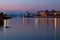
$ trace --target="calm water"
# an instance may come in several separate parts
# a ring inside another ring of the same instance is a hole
[[[3,40],[60,40],[60,19],[58,18],[15,18],[7,20],[8,22],[7,21],[7,26],[11,28],[6,28],[8,29],[4,28],[3,27],[3,31],[0,31],[0,36],[1,34],[0,39]],[[1,29],[2,29],[2,28],[1,27]]]

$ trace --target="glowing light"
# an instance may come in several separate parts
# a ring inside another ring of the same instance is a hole
[[[54,13],[55,16],[57,13]]]
[[[54,18],[54,40],[56,40],[56,32],[57,20],[58,19]]]
[[[43,11],[44,12],[41,12],[42,17],[45,17],[46,15],[47,14]]]
[[[56,24],[57,21],[55,17],[54,19],[54,27],[56,30],[56,26],[57,22]]]
[[[35,22],[35,28],[37,32],[38,24],[38,18],[35,18],[34,24]]]
[[[4,28],[6,28],[7,24],[7,20],[5,18],[4,23]]]
[[[38,20],[36,18],[36,27],[37,29]]]

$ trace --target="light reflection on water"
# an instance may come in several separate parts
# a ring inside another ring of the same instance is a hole
[[[59,28],[60,24],[59,26],[60,22],[59,24],[60,20],[59,22],[60,19],[58,18],[12,18],[14,19],[10,19],[9,18],[8,23],[7,25],[12,28],[5,29],[7,28],[3,29],[5,30],[4,32],[5,38],[4,36],[5,40],[60,40],[59,36],[60,37],[59,33],[60,33],[59,29],[60,31],[60,26]]]

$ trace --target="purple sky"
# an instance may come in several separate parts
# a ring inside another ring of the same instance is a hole
[[[60,10],[60,0],[0,0],[0,11],[14,11],[18,10],[16,11],[25,10],[42,10],[40,9],[46,10],[44,9],[52,10],[52,9],[56,10]]]

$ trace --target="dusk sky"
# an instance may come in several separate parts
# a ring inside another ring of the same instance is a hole
[[[0,11],[3,10],[5,11],[12,10],[10,11],[14,10],[12,11],[17,10],[42,10],[40,9],[46,10],[44,9],[52,10],[52,9],[56,10],[60,10],[60,0],[0,0]]]

